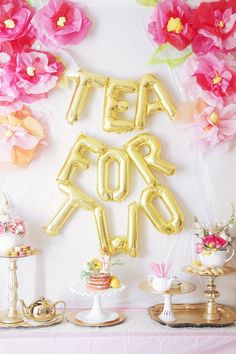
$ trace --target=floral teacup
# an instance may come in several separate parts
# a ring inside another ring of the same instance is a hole
[[[232,248],[228,248],[225,250],[219,250],[215,252],[212,252],[208,255],[206,255],[202,253],[199,254],[200,260],[203,265],[214,267],[223,267],[225,263],[226,263],[231,260],[234,255],[234,249]],[[231,250],[231,255],[227,256],[230,252]]]

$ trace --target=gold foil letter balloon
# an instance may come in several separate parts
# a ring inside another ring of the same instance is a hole
[[[138,236],[139,226],[139,208],[138,203],[134,202],[128,205],[128,218],[127,233],[126,237],[118,236],[111,238],[108,231],[106,218],[105,211],[104,207],[100,205],[94,209],[94,213],[100,242],[100,246],[102,253],[111,256],[117,253],[121,252],[136,258],[139,254]]]
[[[167,175],[171,175],[175,173],[175,169],[174,165],[168,162],[163,160],[160,158],[161,150],[161,146],[159,142],[156,137],[150,134],[146,133],[141,133],[129,141],[125,146],[126,151],[147,184],[148,185],[158,185],[159,183],[155,175],[151,172],[150,167],[151,167]],[[142,155],[141,150],[142,146],[148,148],[148,153],[144,156]]]
[[[139,87],[137,106],[136,110],[135,119],[135,126],[139,129],[143,129],[146,124],[147,116],[152,113],[159,111],[167,111],[167,112],[171,118],[175,118],[174,117],[176,113],[176,109],[169,95],[164,87],[158,78],[152,74],[145,74],[143,77]],[[156,94],[157,98],[157,102],[148,103],[148,93],[152,90]]]
[[[182,212],[176,201],[168,188],[159,184],[158,186],[151,186],[146,189],[142,192],[140,200],[141,206],[145,213],[156,229],[162,233],[168,234],[172,234],[181,231],[182,227],[183,227],[184,217]],[[167,219],[161,215],[161,213],[154,207],[153,201],[155,198],[159,198],[166,209],[170,217],[171,218]]]
[[[133,130],[135,125],[134,120],[132,121],[125,119],[120,119],[117,117],[118,113],[122,113],[128,109],[129,105],[128,101],[124,100],[120,100],[120,95],[126,93],[133,93],[137,92],[138,85],[135,81],[127,80],[118,80],[110,79],[106,87],[105,94],[104,108],[103,119],[103,129],[108,132],[114,132],[118,133],[127,132]]]
[[[105,201],[120,201],[124,199],[129,192],[130,174],[130,163],[129,158],[125,151],[118,149],[113,148],[108,150],[99,156],[97,166],[97,192],[100,197]],[[113,188],[109,186],[109,168],[115,161],[118,165],[118,180],[117,187]]]
[[[73,75],[67,75],[68,78],[76,81],[76,85],[72,99],[67,113],[66,118],[68,122],[72,124],[79,119],[82,110],[89,90],[91,88],[98,88],[103,87],[107,84],[108,78],[101,75],[85,72],[79,70]]]
[[[88,136],[81,134],[71,149],[63,166],[60,172],[59,172],[57,180],[59,189],[66,194],[66,199],[62,206],[58,210],[57,212],[44,229],[49,236],[53,236],[57,235],[64,224],[73,212],[78,208],[83,208],[87,210],[93,210],[97,206],[97,202],[91,198],[87,195],[80,191],[81,190],[70,181],[76,169],[82,169],[84,170],[88,168],[90,164],[90,162],[84,155],[86,151],[88,151],[99,154],[105,151],[106,147],[97,140]]]

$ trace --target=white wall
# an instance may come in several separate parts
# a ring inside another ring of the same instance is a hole
[[[35,108],[51,112],[53,116],[49,124],[51,135],[50,143],[26,169],[5,169],[0,171],[0,181],[1,189],[9,193],[15,203],[15,212],[30,222],[32,244],[42,249],[43,253],[41,257],[19,260],[19,294],[28,302],[43,294],[52,299],[64,299],[69,306],[85,306],[89,301],[73,294],[68,289],[79,274],[81,266],[86,260],[98,253],[98,237],[92,212],[80,210],[69,220],[59,236],[50,239],[42,229],[65,198],[57,188],[56,177],[73,143],[80,131],[90,135],[113,147],[120,147],[139,131],[119,135],[105,133],[102,128],[103,89],[93,91],[78,123],[71,127],[64,118],[73,89],[65,91],[57,89],[48,100],[36,104]],[[151,261],[159,262],[168,258],[173,262],[172,272],[182,279],[193,280],[198,286],[198,291],[191,295],[176,298],[177,302],[196,302],[202,300],[202,283],[197,277],[192,278],[182,272],[181,268],[194,259],[194,247],[193,230],[191,226],[193,215],[198,215],[201,220],[211,222],[216,218],[224,221],[231,212],[230,203],[236,201],[235,179],[236,181],[235,148],[229,152],[215,152],[207,156],[202,164],[197,165],[194,153],[184,142],[174,123],[169,120],[167,114],[161,113],[150,118],[146,131],[156,135],[162,144],[162,157],[176,164],[177,172],[171,177],[159,176],[161,182],[170,187],[183,209],[185,216],[185,227],[180,234],[168,237],[156,231],[142,211],[140,217],[140,243],[141,257],[132,258],[122,255],[117,257],[125,262],[122,267],[113,269],[127,286],[127,290],[115,298],[106,300],[109,305],[132,307],[146,307],[162,299],[142,292],[136,287],[149,273],[148,266]],[[177,104],[179,99],[178,86],[174,81],[171,71],[165,66],[146,66],[147,62],[153,52],[155,47],[147,33],[147,24],[153,9],[137,5],[132,1],[115,1],[91,0],[86,2],[88,11],[94,22],[92,30],[86,39],[77,47],[70,50],[71,55],[75,58],[82,69],[120,79],[139,79],[145,72],[152,72],[158,75],[169,90]],[[140,192],[145,184],[133,165],[132,170],[132,183],[130,193],[123,203],[106,203],[106,210],[109,217],[109,227],[115,235],[124,234],[126,229],[127,205],[132,201],[138,201]],[[219,288],[223,293],[220,300],[225,303],[235,305],[235,294],[236,288],[234,275],[217,280]],[[79,175],[79,185],[94,198],[99,200],[96,191],[95,164],[91,169]],[[5,307],[7,292],[7,261],[2,260],[0,264],[0,304]],[[202,185],[203,179],[208,181],[206,185]]]

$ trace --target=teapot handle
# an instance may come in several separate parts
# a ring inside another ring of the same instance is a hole
[[[235,252],[233,248],[229,249],[231,248],[227,248],[226,254],[227,256],[230,252],[230,249],[232,253],[230,256],[229,255],[225,261],[225,263],[229,262],[233,257]]]
[[[64,314],[66,310],[66,303],[63,301],[61,300],[56,302],[52,305],[55,307],[59,304],[63,304],[63,308],[64,307],[61,313]]]

